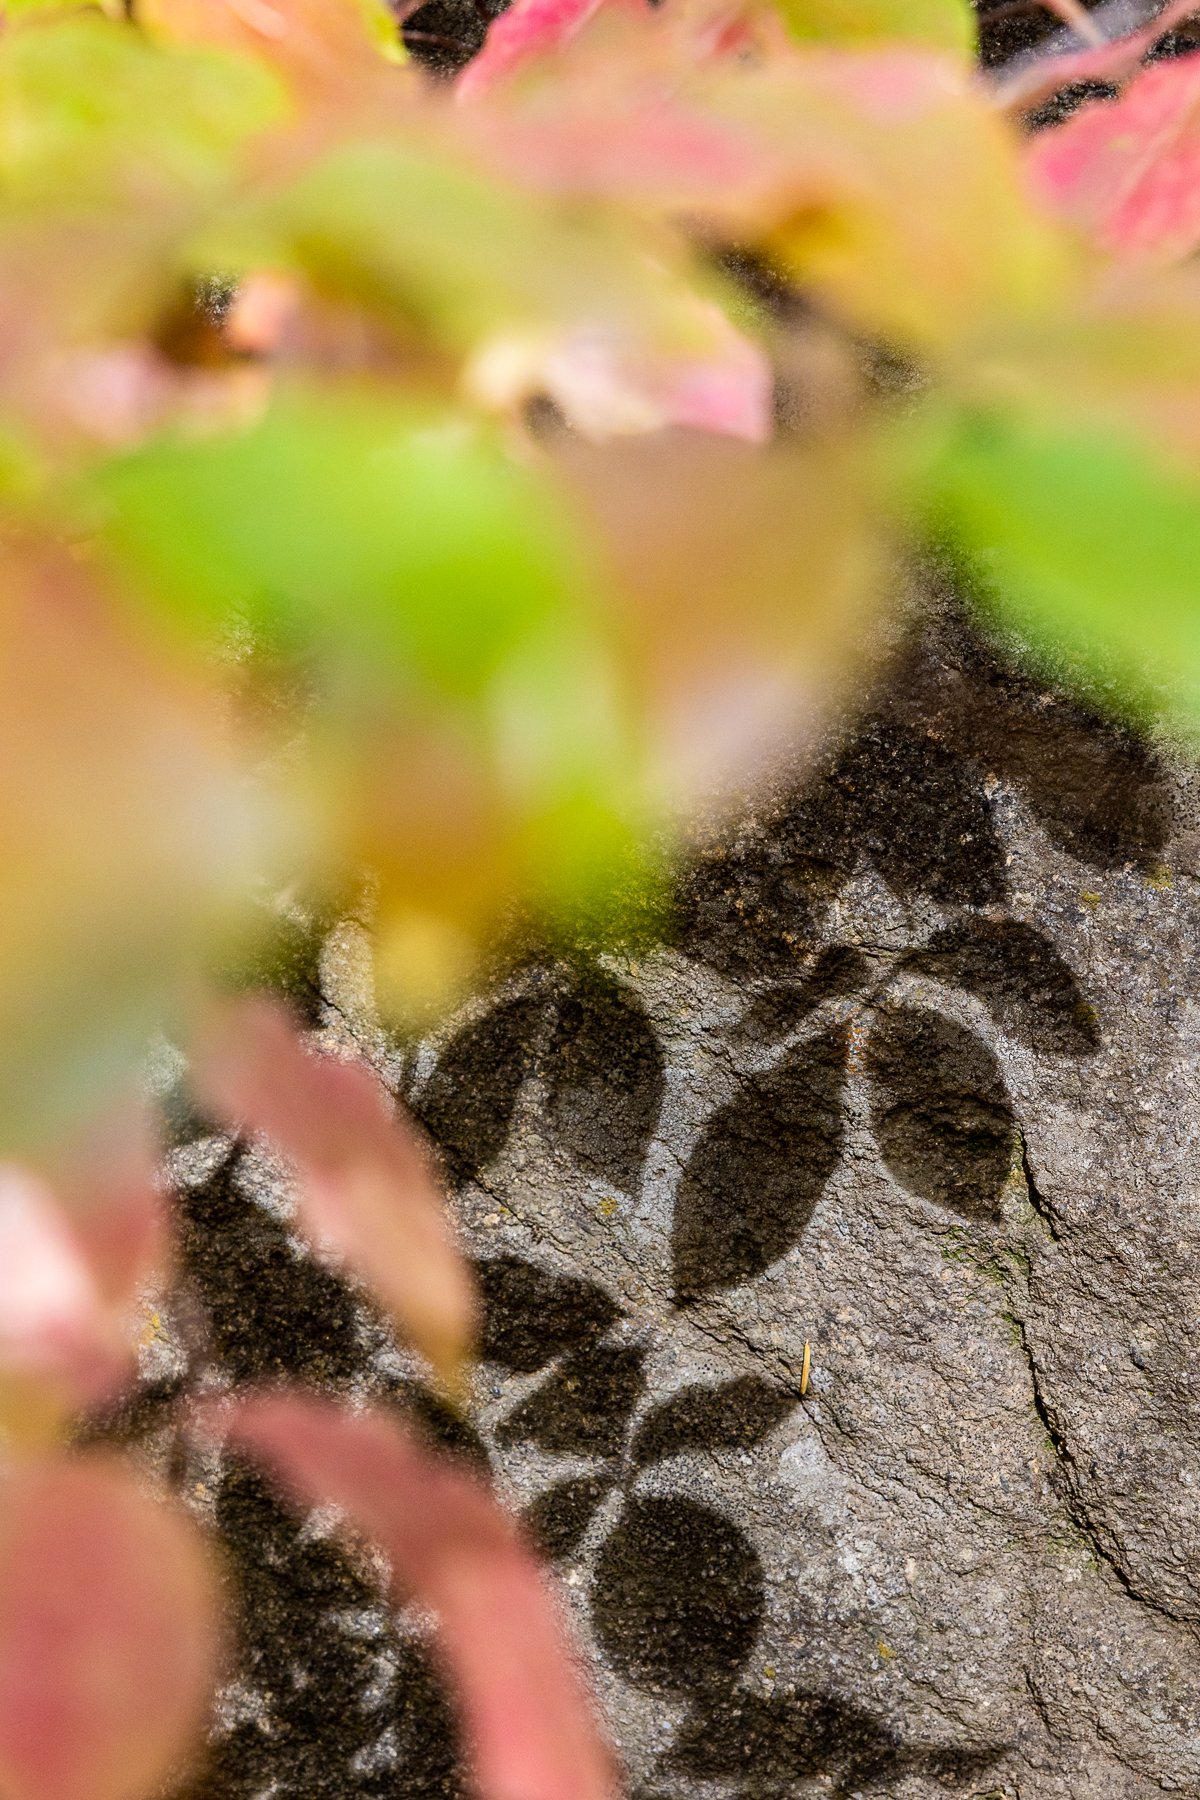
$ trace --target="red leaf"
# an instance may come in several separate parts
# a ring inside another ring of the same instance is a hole
[[[352,1414],[323,1399],[280,1392],[204,1408],[202,1422],[228,1427],[235,1443],[266,1461],[301,1505],[335,1504],[388,1554],[397,1598],[415,1598],[437,1614],[441,1651],[463,1704],[480,1790],[490,1800],[610,1800],[615,1791],[611,1762],[596,1730],[564,1636],[535,1563],[516,1537],[512,1524],[474,1479],[418,1449],[389,1418],[378,1412]]]
[[[374,1290],[440,1374],[453,1381],[473,1333],[474,1305],[467,1271],[452,1244],[428,1156],[413,1127],[395,1117],[376,1079],[365,1068],[308,1054],[283,1008],[265,999],[253,998],[230,1004],[212,1018],[195,1052],[194,1079],[203,1102],[226,1123],[265,1135],[298,1166],[302,1223],[315,1240],[346,1259]]]
[[[527,61],[557,49],[571,38],[599,8],[603,0],[514,0],[513,4],[490,24],[484,48],[466,67],[457,83],[457,94],[464,100],[473,99]]]
[[[165,1777],[200,1725],[215,1670],[217,1638],[215,1588],[197,1532],[181,1512],[146,1493],[130,1472],[105,1458],[92,1457],[28,1465],[9,1477],[0,1491],[0,1790],[7,1800],[139,1800]]]
[[[1052,206],[1084,223],[1104,248],[1117,255],[1183,258],[1200,246],[1200,54],[1158,64],[1142,72],[1119,100],[1090,102],[1061,126],[1041,134],[1031,150],[1030,165],[1035,182]]]

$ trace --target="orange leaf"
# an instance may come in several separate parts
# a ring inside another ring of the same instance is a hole
[[[213,1015],[197,1046],[194,1074],[201,1100],[225,1121],[265,1135],[298,1166],[302,1221],[312,1237],[346,1259],[369,1284],[443,1377],[453,1382],[472,1334],[475,1310],[465,1266],[453,1248],[428,1155],[414,1128],[394,1116],[376,1080],[364,1068],[311,1055],[304,1049],[288,1016],[276,1003],[257,997],[232,1003]]]
[[[386,44],[382,25],[386,18],[385,0],[139,0],[138,21],[149,31],[169,40],[247,51],[273,62],[296,82],[310,89],[331,90],[348,87],[356,76],[370,78],[377,74],[381,48]]]
[[[216,1666],[216,1591],[197,1533],[181,1511],[147,1494],[131,1472],[102,1457],[31,1464],[8,1476],[0,1492],[0,1790],[7,1800],[139,1800],[165,1777],[200,1725]]]
[[[1081,222],[1104,249],[1116,255],[1172,260],[1188,256],[1200,246],[1200,54],[1160,63],[1142,72],[1118,101],[1095,101],[1083,107],[1062,125],[1039,135],[1030,151],[1030,168],[1036,185],[1053,208]]]
[[[240,917],[276,829],[259,789],[252,789],[229,749],[213,696],[123,634],[116,610],[85,563],[48,548],[11,540],[0,557],[0,854],[6,874],[0,893],[0,1031],[7,1046],[21,1046],[0,1068],[0,1155],[22,1155],[123,1093],[144,1058],[146,1036],[161,1022],[166,994],[174,1005],[217,939]]]
[[[518,1541],[511,1523],[473,1478],[421,1451],[381,1412],[350,1414],[326,1400],[286,1393],[256,1396],[208,1409],[202,1416],[212,1424],[228,1424],[234,1443],[264,1459],[302,1505],[335,1504],[388,1554],[398,1599],[416,1599],[437,1614],[440,1647],[463,1704],[480,1791],[490,1800],[612,1800],[615,1790],[612,1766],[596,1730],[569,1649],[534,1561]]]

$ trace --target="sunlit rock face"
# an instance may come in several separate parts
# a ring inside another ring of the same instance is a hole
[[[334,1390],[385,1396],[482,1469],[549,1555],[638,1800],[777,1800],[808,1795],[1100,1800],[1200,1791],[1200,1414],[1196,1381],[1200,849],[1192,775],[1000,662],[950,614],[928,622],[821,761],[754,802],[692,861],[671,941],[647,953],[522,967],[413,1053],[400,1054],[374,1028],[352,929],[335,932],[311,967],[299,953],[288,983],[329,1038],[359,1042],[440,1143],[465,1243],[478,1262],[487,1319],[469,1426],[440,1413],[372,1315],[290,1236],[288,1197],[266,1163],[180,1120],[179,1188],[187,1267],[179,1304],[192,1348],[160,1385],[289,1374]],[[456,1794],[452,1723],[411,1622],[390,1620],[319,1518],[298,1529],[251,1472],[233,1465],[189,1472],[226,1539],[242,1611],[240,1662],[195,1800]]]

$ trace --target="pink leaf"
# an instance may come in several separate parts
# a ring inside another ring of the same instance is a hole
[[[681,425],[761,443],[771,435],[772,374],[765,352],[736,330],[716,305],[690,297],[679,308],[681,334],[692,340],[667,349],[630,341],[612,328],[581,326],[554,342],[501,337],[484,346],[468,371],[469,386],[484,404],[505,408],[524,403],[531,395],[544,394],[553,400],[573,427],[594,441]]]
[[[535,1563],[517,1539],[510,1521],[473,1478],[417,1449],[392,1420],[377,1412],[351,1414],[324,1399],[280,1392],[205,1408],[201,1422],[229,1428],[233,1442],[267,1462],[301,1505],[334,1504],[388,1555],[397,1599],[416,1599],[436,1613],[441,1651],[462,1702],[481,1792],[490,1800],[610,1800],[615,1792],[612,1768],[595,1726],[560,1625]]]
[[[133,1098],[114,1106],[56,1146],[44,1162],[44,1174],[66,1210],[102,1298],[114,1308],[127,1306],[133,1296],[160,1273],[166,1251],[167,1229],[157,1175],[160,1146],[143,1101]]]
[[[7,1431],[26,1444],[50,1438],[68,1413],[102,1398],[129,1377],[134,1359],[132,1334],[121,1307],[108,1303],[84,1242],[52,1192],[34,1173],[12,1164],[0,1165],[0,1419]]]
[[[1183,258],[1200,246],[1200,54],[1158,64],[1142,72],[1118,101],[1092,101],[1059,127],[1042,133],[1031,148],[1030,167],[1036,185],[1052,206],[1084,223],[1104,248],[1119,255]]]
[[[484,48],[467,66],[457,82],[457,93],[462,100],[472,100],[527,61],[554,50],[569,40],[599,8],[603,0],[514,0],[513,4],[490,24]]]
[[[430,1159],[414,1128],[395,1117],[378,1083],[366,1068],[308,1054],[285,1010],[264,998],[234,1002],[214,1015],[195,1052],[194,1079],[203,1102],[227,1124],[263,1134],[298,1166],[302,1223],[314,1239],[345,1259],[375,1290],[403,1328],[443,1376],[453,1381],[473,1332],[474,1306],[467,1270],[452,1245]]]
[[[197,1532],[182,1513],[146,1493],[131,1472],[104,1458],[91,1457],[31,1464],[8,1476],[0,1490],[0,1790],[7,1800],[138,1800],[164,1779],[200,1725],[215,1670],[217,1639],[215,1589]]]

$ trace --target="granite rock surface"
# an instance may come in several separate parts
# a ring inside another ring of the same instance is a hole
[[[295,1239],[287,1186],[263,1155],[211,1134],[173,1098],[185,1276],[124,1432],[151,1441],[181,1385],[290,1375],[331,1390],[380,1396],[483,1469],[557,1565],[565,1601],[636,1800],[800,1800],[809,1794],[923,1800],[1128,1800],[1200,1793],[1200,1380],[1193,1355],[1199,1298],[1200,822],[1190,770],[1018,671],[947,612],[929,619],[815,764],[780,779],[693,857],[670,941],[633,956],[526,962],[421,1046],[395,1047],[374,1021],[364,933],[345,922],[319,942],[299,934],[281,979],[331,1045],[367,1053],[440,1144],[465,1245],[479,1265],[487,1324],[469,1425],[444,1413],[366,1304]],[[346,1800],[459,1793],[453,1722],[412,1622],[392,1619],[319,1519],[296,1523],[247,1466],[214,1464],[179,1471],[226,1540],[241,1632],[208,1763],[186,1800]]]

